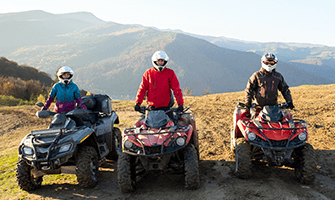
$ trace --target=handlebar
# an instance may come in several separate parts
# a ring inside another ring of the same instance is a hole
[[[281,109],[289,109],[288,106],[289,105],[285,102],[281,103],[276,105]],[[247,105],[241,102],[238,102],[237,105],[243,107],[244,108],[248,108],[245,106]],[[259,106],[257,104],[253,103],[251,107],[253,108]]]
[[[146,109],[147,110],[149,111],[153,109],[150,109],[144,106],[141,106],[139,111],[137,111],[143,114],[145,114]],[[172,107],[168,110],[164,112],[166,113],[173,112],[177,112],[177,108]],[[190,107],[185,107],[183,111],[182,111],[179,113],[183,113],[187,111],[187,109],[188,111]]]

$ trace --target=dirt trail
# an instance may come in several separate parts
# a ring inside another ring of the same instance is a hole
[[[294,118],[305,119],[308,123],[310,137],[309,141],[316,150],[318,166],[316,179],[314,183],[310,185],[301,184],[294,178],[294,169],[282,167],[270,167],[262,163],[255,163],[252,168],[253,176],[249,179],[238,179],[234,174],[234,157],[230,150],[230,132],[234,107],[238,101],[243,102],[244,92],[207,95],[207,96],[185,98],[185,106],[190,106],[196,119],[197,128],[200,142],[200,159],[201,187],[197,190],[192,191],[184,189],[184,175],[169,175],[157,173],[149,173],[138,180],[136,192],[128,194],[122,194],[118,187],[116,176],[116,165],[115,161],[109,161],[100,168],[99,183],[94,189],[84,189],[76,184],[69,184],[64,179],[64,183],[47,185],[43,183],[41,188],[28,195],[27,199],[136,199],[183,199],[187,200],[202,199],[335,199],[335,119],[334,115],[335,103],[335,85],[327,85],[291,88],[296,109],[292,111]],[[0,109],[0,137],[17,136],[17,140],[1,145],[0,149],[7,148],[16,148],[24,135],[32,129],[43,128],[47,127],[49,121],[35,118],[34,114],[38,110],[34,105],[25,107],[15,107],[11,109]],[[114,109],[121,119],[120,129],[133,126],[134,122],[140,115],[133,111],[133,105],[129,106],[113,105]]]

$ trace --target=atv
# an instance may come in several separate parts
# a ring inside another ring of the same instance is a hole
[[[231,148],[235,153],[235,158],[236,166],[235,171],[238,178],[249,178],[252,174],[251,169],[252,165],[252,161],[261,161],[273,166],[285,166],[294,168],[296,177],[300,182],[305,184],[312,183],[316,177],[316,166],[317,168],[315,153],[313,146],[307,142],[308,138],[308,130],[306,121],[298,119],[293,119],[293,115],[287,110],[287,102],[273,106],[265,106],[261,108],[253,104],[249,111],[244,104],[239,102],[234,112],[234,124],[231,133]]]
[[[24,137],[19,146],[19,157],[16,169],[16,179],[20,188],[27,191],[35,190],[40,187],[43,180],[44,175],[65,173],[66,174],[76,174],[79,185],[86,188],[93,187],[97,184],[98,178],[99,167],[106,159],[106,157],[115,159],[117,158],[116,147],[116,138],[121,136],[121,131],[113,125],[119,123],[118,115],[112,109],[110,96],[98,94],[94,95],[84,96],[81,104],[75,109],[66,113],[57,113],[47,110],[37,111],[36,115],[40,118],[54,117],[47,129],[32,131]],[[86,105],[87,109],[78,109],[82,104]],[[36,105],[43,107],[43,103],[40,102]]]
[[[136,177],[146,172],[154,172],[156,171],[168,173],[183,173],[185,177],[185,187],[188,189],[196,189],[200,186],[199,173],[199,150],[198,137],[195,125],[195,121],[190,111],[186,112],[189,108],[185,108],[183,112],[178,112],[174,107],[167,111],[159,110],[151,110],[142,106],[140,111],[142,114],[139,120],[136,121],[134,128],[125,128],[122,134],[122,149],[119,150],[118,169],[118,184],[122,192],[130,192],[135,190],[136,182]]]

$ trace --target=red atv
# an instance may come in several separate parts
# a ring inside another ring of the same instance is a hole
[[[249,112],[246,108],[245,104],[239,102],[234,112],[234,124],[231,133],[231,147],[235,154],[236,166],[235,170],[236,174],[239,178],[248,178],[252,175],[251,168],[253,160],[266,162],[270,165],[279,166],[287,166],[295,169],[295,175],[301,183],[311,183],[315,180],[316,174],[316,163],[315,152],[312,145],[307,143],[308,137],[308,130],[306,121],[298,119],[294,119],[291,113],[287,110],[287,104],[283,103],[275,106],[264,106],[263,108],[257,107],[254,103]]]
[[[147,171],[182,172],[185,176],[185,186],[189,189],[196,189],[200,186],[199,175],[199,166],[198,168],[199,153],[198,136],[196,130],[194,117],[188,112],[184,112],[188,110],[188,107],[181,113],[176,112],[176,108],[172,108],[168,111],[158,110],[150,110],[141,106],[141,118],[135,124],[134,128],[125,128],[122,134],[122,150],[119,148],[118,171],[118,181],[121,192],[130,192],[135,190],[136,177],[141,174]]]

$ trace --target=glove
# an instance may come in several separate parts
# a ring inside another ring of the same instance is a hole
[[[248,102],[246,104],[245,102],[246,109],[250,110],[251,106],[251,104],[252,103]]]
[[[290,109],[294,109],[295,105],[294,107],[293,102],[287,102],[289,110]]]
[[[140,111],[141,109],[139,104],[136,104],[134,108],[136,112],[137,111]]]
[[[184,109],[182,105],[180,105],[177,109],[176,111],[178,112],[182,112]]]

